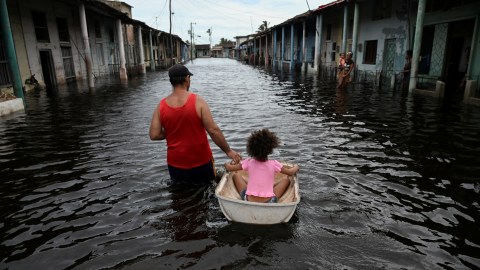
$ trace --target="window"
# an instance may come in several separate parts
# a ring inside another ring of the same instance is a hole
[[[4,48],[4,44],[1,33],[0,34],[0,86],[10,85],[11,83],[11,78],[9,70],[8,63],[5,50]]]
[[[386,19],[391,17],[392,5],[392,0],[375,0],[374,3],[373,15],[372,20],[377,20]]]
[[[43,42],[50,43],[49,36],[47,22],[46,18],[45,13],[40,12],[32,11],[32,18],[36,36],[37,41],[39,42]]]
[[[97,43],[96,45],[97,55],[99,62],[100,65],[105,65],[105,59],[104,55],[103,44],[101,43]]]
[[[349,20],[348,29],[347,38],[350,39],[354,38],[353,37],[353,28],[354,24],[353,23],[353,19],[351,19]]]
[[[75,72],[72,54],[71,47],[67,47],[63,46],[62,45],[61,50],[63,61],[64,70],[66,79],[75,78]]]
[[[327,24],[326,36],[326,40],[331,40],[332,38],[332,26],[331,24]]]
[[[110,28],[108,29],[109,35],[109,40],[112,44],[114,41],[114,32],[112,28]]]
[[[376,64],[377,46],[378,41],[376,40],[372,40],[368,41],[365,41],[365,53],[364,64]]]
[[[69,33],[68,28],[67,19],[63,18],[56,18],[58,31],[59,36],[59,40],[62,42],[70,42]]]
[[[95,37],[98,38],[102,38],[100,24],[98,20],[96,20],[94,21]]]

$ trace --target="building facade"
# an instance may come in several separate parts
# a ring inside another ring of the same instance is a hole
[[[480,78],[480,37],[479,33],[480,13],[480,1],[471,0],[461,1],[433,0],[362,0],[352,1],[338,0],[301,14],[271,28],[267,31],[237,38],[238,43],[236,58],[257,65],[270,65],[280,68],[300,69],[310,72],[318,73],[323,76],[334,78],[336,73],[336,66],[341,52],[353,52],[353,59],[356,63],[355,80],[361,81],[365,80],[380,81],[393,85],[402,80],[406,51],[413,50],[412,68],[413,75],[406,79],[409,90],[428,90],[442,96],[442,90],[465,87],[465,100],[471,100],[472,95],[479,96],[478,82]]]
[[[34,87],[30,79],[34,76],[39,85],[48,89],[71,81],[87,79],[89,87],[94,87],[95,78],[106,76],[113,76],[128,80],[128,76],[145,73],[147,68],[152,71],[161,68],[167,68],[171,65],[189,60],[190,56],[187,45],[181,38],[150,27],[143,22],[132,19],[131,6],[123,2],[114,1],[86,0],[79,1],[69,0],[48,0],[42,1],[28,0],[22,1],[6,0],[7,9],[13,41],[15,45],[16,59],[22,83],[26,90]],[[12,80],[11,71],[4,53],[0,53],[0,88],[7,88],[12,86]],[[0,35],[1,41],[0,52],[5,52],[4,37]]]

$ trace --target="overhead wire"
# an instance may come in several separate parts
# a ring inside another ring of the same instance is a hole
[[[289,19],[288,18],[281,16],[271,16],[264,14],[262,14],[251,12],[251,10],[240,10],[233,8],[230,6],[225,6],[218,2],[215,2],[211,0],[202,0],[209,3],[210,5],[208,6],[218,7],[222,7],[228,10],[233,10],[239,12],[237,13],[229,13],[233,15],[245,16],[246,14],[260,17],[265,18],[266,18],[287,19]],[[224,12],[225,12],[225,10],[221,10]]]
[[[286,20],[289,18],[282,16],[270,16],[266,14],[262,14],[239,8],[226,5],[225,3],[213,0],[188,0],[174,1],[172,0],[172,13],[175,13],[172,17],[172,33],[173,35],[178,28],[178,23],[186,21],[196,21],[182,12],[174,12],[174,10],[200,10],[208,7],[211,12],[205,13],[205,19],[212,20],[212,14],[216,14],[213,19],[217,18],[226,21],[225,27],[232,28],[236,28],[237,25],[251,25],[253,27],[251,16],[255,18],[262,18],[259,20],[272,19],[282,19]],[[150,25],[158,26],[155,23],[158,17],[162,20],[166,18],[161,17],[166,13],[166,5],[169,0],[165,0],[162,8],[156,17],[154,16]],[[179,35],[183,35],[184,37],[189,34],[184,33],[176,33]],[[308,0],[306,0],[307,5],[310,11]],[[184,28],[180,27],[183,32]],[[176,5],[173,7],[173,2]],[[161,29],[163,27],[157,27]]]
[[[155,23],[157,19],[157,17],[161,17],[161,16],[165,10],[166,5],[168,0],[165,0],[164,4],[161,10],[160,9],[160,13],[153,17],[153,21],[148,25],[153,25],[154,21]]]

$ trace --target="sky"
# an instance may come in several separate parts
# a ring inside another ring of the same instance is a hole
[[[172,33],[179,36],[185,41],[190,41],[189,29],[193,29],[196,44],[210,44],[210,38],[207,30],[211,28],[211,45],[219,44],[221,37],[233,41],[235,36],[244,36],[256,32],[263,21],[267,21],[270,27],[281,23],[297,15],[307,11],[316,9],[318,6],[335,1],[334,0],[124,0],[122,1],[132,6],[132,15],[134,19],[142,21],[154,28],[167,32],[169,32],[169,2],[171,1],[172,11]]]

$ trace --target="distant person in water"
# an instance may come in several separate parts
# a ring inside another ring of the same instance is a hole
[[[339,87],[341,82],[343,81],[343,72],[345,65],[345,53],[340,53],[339,58],[339,60],[337,70],[337,87]]]
[[[170,81],[172,85],[172,93],[161,100],[159,104],[154,111],[151,122],[149,134],[151,140],[162,140],[166,139],[167,147],[167,163],[170,176],[174,183],[201,184],[209,183],[216,177],[216,173],[214,161],[211,149],[207,137],[207,133],[216,145],[229,157],[236,162],[241,162],[241,156],[235,151],[230,148],[222,132],[214,120],[209,107],[206,101],[198,95],[189,91],[191,83],[191,77],[193,74],[184,66],[180,64],[176,64],[168,70]]]
[[[403,80],[408,83],[408,82],[410,78],[411,69],[412,55],[413,54],[412,50],[407,50],[406,53],[405,58],[405,62],[402,73],[403,73]]]
[[[252,157],[241,161],[241,163],[232,162],[225,165],[226,170],[231,172],[241,170],[248,171],[249,175],[248,179],[244,179],[240,174],[236,173],[232,176],[237,190],[244,201],[272,203],[276,203],[280,197],[284,194],[290,183],[289,177],[299,171],[299,166],[295,165],[291,167],[282,164],[276,160],[269,160],[268,157],[279,144],[279,140],[276,134],[266,129],[256,131],[252,132],[247,141],[247,153]],[[275,181],[275,173],[279,172],[286,174]]]
[[[346,55],[345,63],[341,72],[338,78],[338,87],[339,89],[343,89],[347,87],[347,86],[351,81],[350,73],[355,69],[355,64],[353,60],[352,59],[352,52],[348,52]]]

